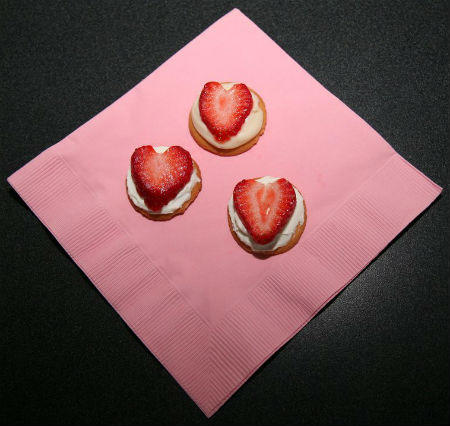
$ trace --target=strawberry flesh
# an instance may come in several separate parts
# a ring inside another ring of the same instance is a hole
[[[163,153],[156,152],[152,146],[148,145],[137,148],[134,152],[131,158],[131,174],[138,193],[143,198],[146,205],[151,211],[160,211],[162,207],[175,198],[178,193],[189,181],[193,171],[193,163],[189,152],[179,146],[172,146]]]
[[[220,83],[216,82],[208,82],[204,86],[199,99],[199,109],[201,118],[209,130],[217,141],[223,143],[227,141],[233,136],[237,135],[246,119],[253,107],[253,99],[250,91],[244,83],[235,84],[228,90],[224,89]]]
[[[293,214],[296,204],[296,196],[294,188],[290,182],[283,178],[272,183],[264,184],[253,179],[245,179],[238,183],[233,192],[233,200],[235,209],[248,232],[254,241],[259,244],[264,245],[270,243],[284,227]]]

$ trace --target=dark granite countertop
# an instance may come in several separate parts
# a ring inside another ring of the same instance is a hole
[[[305,424],[446,424],[449,410],[448,291],[449,264],[448,127],[449,114],[448,1],[326,1],[188,1],[0,2],[1,138],[1,214],[2,226],[0,300],[0,424],[225,424],[270,425]],[[198,34],[234,7],[238,7],[303,67],[380,133],[401,155],[445,189],[439,198],[385,249],[334,301],[318,314],[298,335],[275,354],[209,421],[157,360],[150,354],[8,184],[5,178],[45,149],[54,144],[124,94]]]

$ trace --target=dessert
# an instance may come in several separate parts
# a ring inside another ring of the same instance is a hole
[[[304,200],[299,190],[284,178],[276,178],[269,176],[252,179],[244,179],[236,185],[228,204],[228,221],[231,233],[236,241],[244,250],[264,257],[284,253],[296,245],[304,230],[306,223],[306,208]]]
[[[132,155],[126,181],[128,198],[134,209],[146,217],[153,220],[166,220],[183,213],[197,196],[202,186],[200,169],[188,151],[179,146],[155,146],[148,145],[137,148]]]
[[[227,83],[209,82],[204,85],[202,91],[192,106],[189,118],[189,129],[192,136],[201,147],[213,153],[223,156],[230,156],[243,153],[255,145],[264,131],[266,123],[266,112],[265,105],[261,97],[253,90],[242,83],[225,82]]]

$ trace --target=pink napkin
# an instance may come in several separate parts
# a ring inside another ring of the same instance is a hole
[[[396,235],[437,197],[441,189],[400,156],[366,123],[318,83],[236,8],[214,24],[121,98],[60,142],[48,149],[8,178],[10,183],[129,326],[206,414],[211,417],[265,360],[304,326],[324,305],[347,285]],[[295,248],[285,254],[262,260],[243,251],[233,240],[227,224],[226,207],[234,186],[240,179],[265,175],[285,177],[302,191],[308,210],[308,222],[302,238]],[[198,147],[188,132],[188,117],[191,105],[206,81],[243,81],[262,95],[267,107],[267,128],[258,144],[245,154],[228,158],[215,156]],[[180,145],[188,149],[200,167],[203,178],[203,190],[186,213],[167,222],[151,222],[133,210],[126,196],[125,178],[133,148],[146,144],[159,145]]]

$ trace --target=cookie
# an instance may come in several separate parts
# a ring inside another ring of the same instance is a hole
[[[132,156],[126,182],[127,196],[133,208],[147,218],[155,221],[169,220],[185,211],[198,195],[202,187],[202,180],[199,166],[191,157],[188,151],[178,146],[166,147],[153,147],[148,145],[136,149]]]
[[[233,237],[241,248],[259,257],[266,257],[283,253],[291,249],[298,243],[306,226],[307,215],[305,202],[299,190],[285,179],[266,176],[261,178],[245,179],[237,184],[228,205],[228,224]]]
[[[242,83],[227,83],[208,82],[204,87],[200,95],[194,103],[189,116],[189,130],[196,143],[206,150],[220,156],[232,156],[240,154],[248,150],[256,144],[263,133],[265,129],[267,118],[265,103],[257,93]]]

